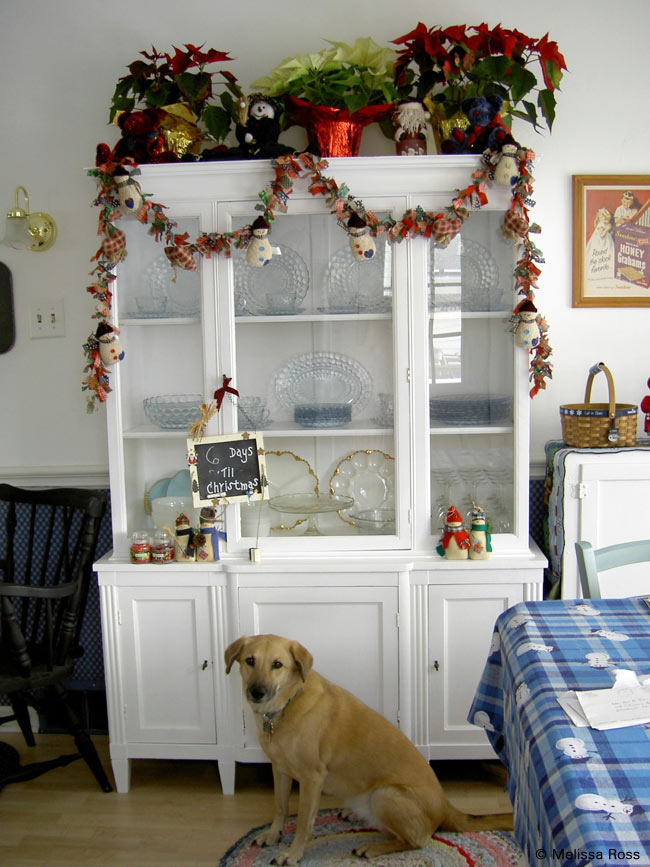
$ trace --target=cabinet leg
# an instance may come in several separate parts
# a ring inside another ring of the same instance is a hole
[[[232,761],[219,760],[218,763],[219,772],[223,795],[234,795],[235,787],[235,771],[236,763]]]
[[[131,760],[124,758],[118,758],[112,757],[111,762],[117,793],[128,793],[130,788]]]

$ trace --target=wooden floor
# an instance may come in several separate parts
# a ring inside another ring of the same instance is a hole
[[[237,765],[236,796],[222,797],[217,766],[209,762],[135,760],[132,764],[132,782],[129,794],[103,793],[82,760],[50,772],[31,781],[10,784],[0,791],[0,865],[7,866],[61,867],[71,865],[172,865],[176,867],[217,866],[220,857],[243,833],[270,820],[272,809],[272,787],[270,769],[265,765]],[[504,790],[505,774],[499,762],[434,762],[434,767],[451,801],[466,812],[504,812],[512,809]],[[1,738],[19,750],[22,764],[47,759],[75,750],[70,738],[63,735],[37,735],[37,747],[27,749],[20,734],[2,733]],[[94,735],[93,739],[111,779],[107,737]],[[324,798],[321,807],[338,805],[331,799]]]

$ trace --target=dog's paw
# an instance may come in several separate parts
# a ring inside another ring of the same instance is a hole
[[[353,849],[351,854],[359,858],[367,859],[368,857],[363,847],[358,847],[360,848],[355,848]]]
[[[278,843],[281,835],[279,831],[275,831],[272,827],[259,833],[255,838],[252,845],[262,847],[273,846]]]
[[[341,820],[348,821],[354,821],[358,818],[356,813],[352,810],[348,808],[344,807],[338,811],[338,816]]]
[[[287,850],[286,852],[280,853],[269,863],[276,865],[298,865],[301,859],[302,853],[297,856],[291,853],[291,850]]]

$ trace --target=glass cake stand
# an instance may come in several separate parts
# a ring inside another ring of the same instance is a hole
[[[317,515],[331,512],[337,512],[348,509],[354,505],[354,498],[347,496],[316,493],[298,493],[277,496],[269,499],[269,506],[276,511],[291,514],[305,515],[307,522],[307,526],[304,535],[321,535],[317,525]]]

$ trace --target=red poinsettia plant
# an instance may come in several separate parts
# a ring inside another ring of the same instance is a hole
[[[162,53],[152,46],[151,52],[140,52],[144,60],[138,59],[127,66],[130,74],[119,79],[113,94],[110,110],[111,123],[118,112],[131,112],[138,109],[159,109],[171,104],[186,103],[197,122],[201,120],[210,134],[218,141],[224,140],[230,127],[231,119],[236,116],[236,100],[241,94],[236,77],[228,70],[220,69],[213,73],[205,69],[206,65],[232,60],[226,52],[186,44],[183,49],[173,46],[174,54]],[[215,98],[213,77],[216,73],[225,79],[227,90],[218,96],[222,106],[210,103]]]
[[[392,42],[401,46],[395,68],[397,86],[412,84],[416,89],[416,97],[442,107],[446,119],[461,111],[464,98],[495,94],[501,96],[508,107],[502,119],[508,126],[512,115],[528,122],[538,129],[538,108],[550,131],[555,118],[555,94],[567,65],[555,42],[550,40],[547,34],[540,38],[532,38],[519,31],[503,28],[500,24],[492,28],[485,23],[475,26],[428,27],[420,22],[415,29]],[[536,103],[530,99],[536,93]]]

